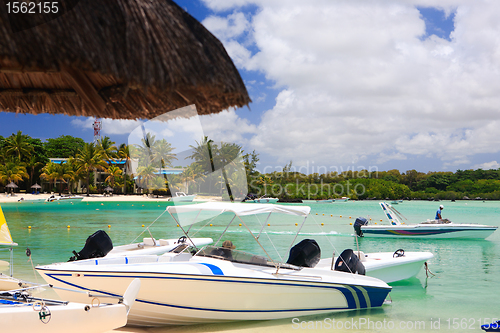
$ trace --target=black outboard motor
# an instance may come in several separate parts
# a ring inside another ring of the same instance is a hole
[[[361,229],[361,226],[365,226],[368,225],[368,221],[367,219],[362,217],[358,217],[355,222],[353,227],[354,227],[356,233],[358,237],[363,237],[363,233]]]
[[[287,263],[293,265],[301,267],[307,267],[314,268],[319,261],[321,257],[321,251],[319,246],[315,240],[311,239],[305,239],[300,242],[290,249],[290,254]]]
[[[86,259],[103,257],[109,253],[113,248],[112,242],[110,238],[104,230],[99,230],[87,238],[84,248],[79,252],[73,251],[75,256],[71,257],[69,261],[83,260]]]
[[[345,249],[340,255],[337,259],[335,265],[334,270],[339,271],[348,272],[353,274],[357,273],[361,275],[365,275],[365,268],[357,256],[352,249]]]

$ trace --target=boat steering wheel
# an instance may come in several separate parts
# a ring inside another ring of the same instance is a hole
[[[185,236],[181,236],[177,241],[178,244],[185,243],[187,241],[187,237]]]
[[[403,257],[404,255],[404,251],[405,253],[404,249],[399,249],[395,251],[393,255],[393,258]]]

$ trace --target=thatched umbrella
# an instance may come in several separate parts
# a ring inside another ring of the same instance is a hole
[[[251,102],[242,79],[221,43],[194,18],[170,0],[108,0],[104,1],[86,0],[66,0],[56,2],[58,14],[8,14],[6,10],[0,11],[0,110],[22,113],[60,113],[77,116],[93,116],[124,119],[151,118],[172,110],[189,105],[195,104],[199,113],[204,114],[216,113],[229,107],[241,107]]]
[[[14,182],[11,182],[5,186],[8,188],[11,188],[11,192],[13,192],[15,188],[18,188],[18,184],[17,186]]]
[[[31,188],[36,190],[36,191],[38,195],[38,190],[42,188],[39,184],[35,183],[35,184],[31,186]]]

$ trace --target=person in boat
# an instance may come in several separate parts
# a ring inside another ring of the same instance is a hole
[[[216,249],[211,252],[211,255],[222,257],[228,260],[232,260],[232,250],[236,248],[234,244],[229,240],[227,240],[223,242],[222,247],[220,247]]]
[[[441,213],[444,208],[444,206],[442,205],[440,205],[439,208],[436,213],[435,219],[437,220],[441,220],[442,218],[442,217]]]

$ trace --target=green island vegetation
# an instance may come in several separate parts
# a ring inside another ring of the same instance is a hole
[[[171,144],[164,139],[156,140],[153,135],[147,134],[140,145],[115,144],[109,137],[104,137],[95,144],[67,135],[48,139],[44,142],[19,131],[6,138],[0,136],[0,191],[31,193],[38,190],[31,188],[36,183],[43,184],[42,191],[65,193],[104,193],[104,189],[109,186],[116,193],[127,194],[138,193],[154,193],[163,195],[172,190],[203,194],[205,183],[218,182],[232,185],[240,176],[236,173],[230,175],[219,167],[228,165],[239,158],[245,167],[248,191],[258,196],[265,195],[287,200],[307,199],[316,200],[344,197],[357,200],[370,199],[383,199],[459,200],[466,199],[500,200],[500,170],[458,170],[454,172],[430,172],[426,173],[410,170],[403,173],[396,169],[387,171],[359,170],[305,174],[295,171],[291,161],[280,170],[261,174],[257,168],[259,157],[257,152],[245,153],[240,145],[225,142],[215,143],[206,136],[192,148],[189,158],[193,161],[178,174],[170,177],[170,183],[166,177],[158,176],[163,168],[172,168],[177,157]],[[130,173],[133,156],[141,156],[135,174]],[[48,158],[66,158],[62,163],[51,162]],[[223,170],[213,181],[210,176],[215,170]],[[115,161],[121,161],[120,168]],[[135,187],[136,179],[139,186]],[[233,193],[227,193],[230,198]]]

